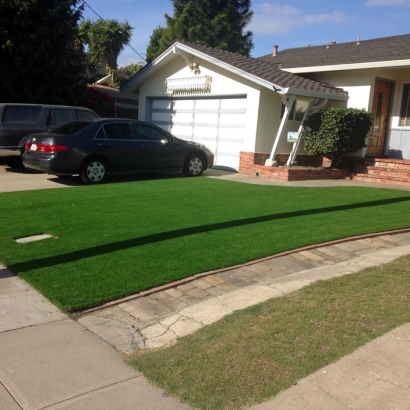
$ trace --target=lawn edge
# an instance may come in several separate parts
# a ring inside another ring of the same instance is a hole
[[[394,234],[406,233],[410,232],[410,228],[401,228],[403,229],[392,230],[374,233],[364,234],[338,239],[317,244],[310,245],[282,252],[272,255],[250,261],[244,263],[196,274],[189,277],[143,291],[123,298],[108,302],[98,306],[91,308],[75,312],[76,315],[81,315],[93,312],[117,305],[128,301],[151,295],[155,293],[173,288],[213,274],[223,273],[230,270],[248,266],[265,261],[274,259],[280,257],[289,255],[303,251],[315,249],[325,246],[329,246],[356,240],[366,239]]]

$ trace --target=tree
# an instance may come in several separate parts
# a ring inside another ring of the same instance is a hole
[[[85,68],[85,57],[78,39],[77,25],[82,13],[83,5],[78,6],[79,0],[0,0],[0,94],[3,102],[48,103],[73,105],[83,100],[86,85]]]
[[[341,156],[358,151],[360,149],[366,147],[366,139],[371,128],[372,124],[372,114],[362,110],[350,108],[334,107],[329,107],[320,110],[312,115],[306,120],[302,135],[305,142],[305,149],[309,152],[316,155],[324,155],[332,157],[332,167],[337,166],[340,162]]]
[[[173,43],[174,39],[185,40],[194,43],[237,53],[248,56],[253,47],[252,32],[244,30],[250,22],[254,13],[250,9],[251,0],[173,0],[174,12],[173,18],[165,14],[167,26],[155,29],[151,37],[147,50],[147,61],[149,62]]]
[[[133,28],[128,22],[120,23],[116,20],[99,20],[92,22],[88,19],[82,21],[79,26],[80,37],[83,42],[88,48],[91,62],[95,65],[101,62],[105,62],[107,74],[111,73],[117,69],[117,60],[120,53],[130,42]]]

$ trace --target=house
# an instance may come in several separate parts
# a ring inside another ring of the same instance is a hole
[[[304,119],[309,112],[324,106],[341,106],[364,109],[374,114],[374,125],[368,140],[368,147],[353,155],[360,157],[369,156],[378,157],[383,156],[410,160],[410,34],[385,38],[344,43],[337,43],[282,50],[275,45],[271,54],[256,58],[248,57],[182,41],[177,41],[121,87],[120,91],[139,95],[139,119],[151,122],[184,139],[203,143],[215,153],[215,165],[239,170],[240,153],[265,153],[265,165],[276,166],[279,154],[286,154],[286,165],[294,165],[297,155],[305,153],[302,141],[298,138]]]
[[[119,89],[108,85],[113,82],[113,74],[109,74],[92,84],[88,85],[88,91],[92,90],[90,94],[94,96],[100,95],[104,98],[95,98],[95,106],[90,107],[102,117],[129,118],[136,119],[138,118],[138,100],[128,93],[119,94]]]

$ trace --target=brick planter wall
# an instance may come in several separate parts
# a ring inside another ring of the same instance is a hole
[[[331,161],[329,158],[318,156],[301,154],[297,156],[297,165],[290,167],[285,166],[289,154],[277,154],[275,158],[279,166],[274,167],[268,167],[264,166],[265,160],[269,158],[269,153],[240,152],[240,161],[239,172],[243,174],[286,181],[329,179],[350,179],[359,181],[372,182],[378,184],[394,185],[405,187],[410,187],[410,161],[390,158],[352,157],[342,157],[341,168],[329,168]]]
[[[339,169],[325,168],[330,166],[331,160],[325,157],[303,154],[297,156],[297,166],[288,167],[284,166],[288,158],[289,154],[277,154],[275,158],[279,166],[275,167],[265,166],[265,162],[271,154],[264,153],[240,152],[240,160],[239,173],[258,176],[264,178],[271,178],[279,180],[290,181],[320,179],[343,179],[350,176],[351,172],[349,169]]]

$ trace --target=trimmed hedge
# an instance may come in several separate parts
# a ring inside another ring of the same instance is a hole
[[[366,147],[366,139],[371,128],[373,119],[372,114],[362,110],[350,108],[332,107],[327,107],[313,114],[306,120],[302,134],[305,142],[305,149],[312,154],[319,155],[330,156],[334,159],[343,155],[357,151],[362,148]]]

